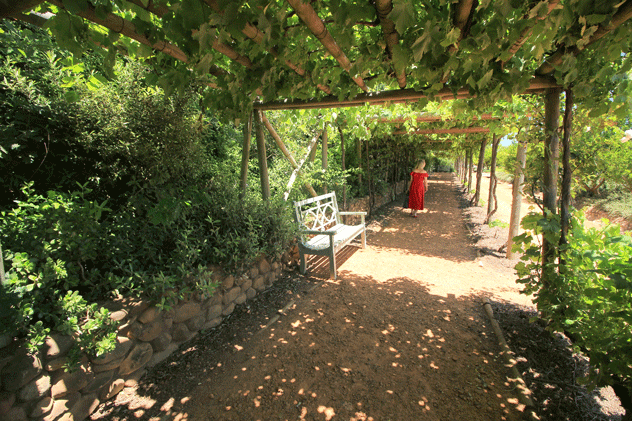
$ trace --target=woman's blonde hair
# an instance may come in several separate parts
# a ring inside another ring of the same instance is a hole
[[[418,162],[416,167],[414,168],[417,169],[422,169],[424,168],[426,163],[425,159],[423,159]]]

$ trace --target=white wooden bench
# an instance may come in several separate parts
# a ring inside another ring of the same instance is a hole
[[[328,256],[330,265],[330,277],[333,273],[333,278],[337,280],[337,272],[335,256],[337,252],[347,245],[359,235],[361,234],[362,248],[366,248],[366,237],[365,218],[366,212],[339,212],[335,192],[326,194],[300,201],[294,203],[296,220],[299,225],[299,239],[298,246],[300,258],[300,272],[304,274],[306,270],[306,260],[305,255],[315,255]],[[361,223],[357,225],[344,225],[339,217],[344,215],[355,215],[361,217]]]

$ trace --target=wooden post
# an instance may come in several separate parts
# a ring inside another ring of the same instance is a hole
[[[474,198],[474,205],[479,207],[480,203],[480,198],[482,177],[482,173],[484,165],[484,158],[487,141],[487,138],[484,138],[481,143],[477,168],[476,192]]]
[[[468,178],[468,192],[470,191],[472,187],[473,167],[473,152],[472,148],[468,148],[468,173],[469,171]]]
[[[563,173],[562,177],[560,213],[561,221],[561,231],[560,244],[566,244],[570,217],[569,211],[571,196],[571,183],[572,177],[570,163],[570,136],[571,136],[574,99],[572,90],[570,88],[565,91],[566,96],[565,105],[565,110],[563,122],[564,131],[562,144],[563,150]]]
[[[490,168],[490,172],[489,191],[488,200],[487,217],[485,223],[490,223],[491,217],[495,212],[497,208],[497,204],[495,199],[497,178],[496,177],[496,166],[497,154],[498,146],[500,142],[500,137],[494,134],[492,140],[492,154]]]
[[[560,106],[560,88],[551,88],[546,90],[545,97],[545,137],[543,183],[543,202],[544,210],[556,215],[557,199],[557,180],[559,168],[559,138],[558,133]],[[543,268],[546,264],[554,262],[555,257],[555,245],[550,243],[543,235],[542,244],[542,262]],[[544,286],[548,286],[548,276],[544,270],[542,277]]]
[[[357,151],[358,163],[358,167],[360,171],[358,173],[358,186],[360,190],[360,193],[362,193],[362,167],[362,143],[360,138],[358,138],[357,141]]]
[[[248,168],[250,152],[251,140],[251,134],[253,113],[250,113],[248,119],[245,123],[243,130],[243,138],[242,157],[240,183],[240,198],[243,199],[245,195],[247,182],[248,172]]]
[[[513,244],[513,238],[518,235],[521,209],[522,191],[524,180],[524,170],[526,162],[526,145],[523,143],[519,143],[517,151],[516,162],[512,190],[512,206],[510,218],[509,231],[507,246],[506,257],[508,260],[513,258],[512,246]]]
[[[3,255],[1,243],[0,244],[0,287],[3,287],[5,284],[6,286],[5,272],[4,268]]]
[[[322,169],[323,169],[325,173],[328,167],[328,137],[327,124],[325,124],[324,127],[322,137]],[[325,182],[323,188],[325,193],[327,193],[328,189],[326,184]]]
[[[345,145],[343,131],[342,132],[342,128],[339,124],[338,127],[339,132],[340,136],[341,148],[341,167],[343,172],[343,174],[346,169],[346,168]],[[343,209],[346,210],[347,208],[347,203],[346,190],[347,184],[345,178],[345,181],[343,185]]]
[[[256,110],[254,114],[255,128],[256,132],[258,156],[259,165],[262,196],[264,201],[268,201],[270,197],[270,190],[266,151],[265,140],[261,118],[260,111]]]

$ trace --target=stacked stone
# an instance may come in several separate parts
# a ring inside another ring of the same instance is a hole
[[[285,263],[292,264],[292,255],[288,252],[281,259],[284,264],[278,262],[268,263],[267,259],[262,259],[241,276],[214,274],[213,279],[220,285],[212,297],[198,296],[180,302],[169,310],[161,310],[147,301],[126,299],[104,305],[111,310],[111,317],[120,323],[116,347],[113,351],[98,358],[83,358],[79,366],[70,372],[65,371],[66,356],[73,344],[71,336],[51,335],[36,355],[29,355],[24,347],[7,337],[0,337],[0,421],[66,421],[86,419],[101,403],[114,397],[126,387],[134,387],[148,367],[154,366],[166,358],[183,343],[193,338],[202,330],[215,327],[239,305],[252,298],[271,285],[279,276]]]

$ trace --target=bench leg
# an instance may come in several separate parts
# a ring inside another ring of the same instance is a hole
[[[304,253],[299,253],[300,255],[300,272],[301,274],[305,274],[306,272],[306,258]]]
[[[337,272],[335,256],[335,250],[332,249],[329,257],[330,265],[330,278],[333,274],[333,279],[336,280],[337,278]]]

